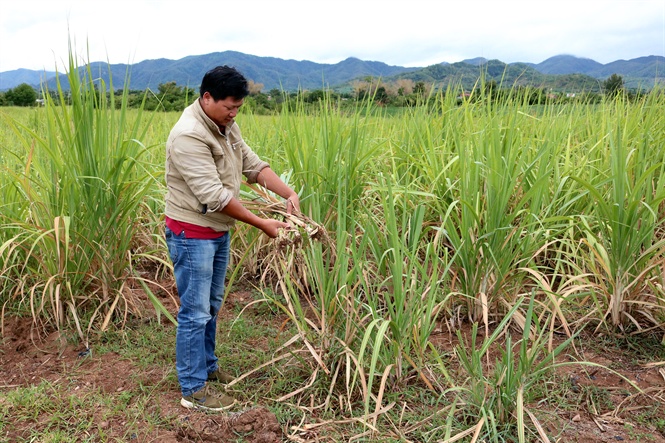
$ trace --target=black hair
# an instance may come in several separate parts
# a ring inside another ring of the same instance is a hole
[[[244,98],[249,94],[248,83],[245,77],[235,68],[224,65],[218,66],[208,71],[203,78],[200,87],[200,96],[202,97],[207,91],[215,101],[219,100],[223,100],[228,97],[232,97],[239,100]]]

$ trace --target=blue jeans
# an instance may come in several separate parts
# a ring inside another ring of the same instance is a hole
[[[175,280],[180,300],[180,306],[177,318],[178,323],[176,335],[176,367],[178,379],[183,396],[188,396],[202,388],[206,383],[208,374],[215,371],[218,366],[215,354],[217,316],[223,300],[225,285],[225,278],[229,259],[230,233],[216,239],[186,239],[184,233],[176,234],[167,227],[165,234],[170,257],[173,263]]]

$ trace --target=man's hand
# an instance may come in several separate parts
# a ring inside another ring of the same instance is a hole
[[[294,212],[300,212],[300,203],[298,194],[281,180],[269,166],[261,170],[257,178],[257,183],[261,186],[275,193],[286,200],[285,202],[287,214],[291,214]]]
[[[294,193],[293,194],[289,196],[286,200],[286,210],[287,214],[291,215],[295,212],[300,212],[300,206],[298,194]]]
[[[261,224],[260,228],[263,232],[271,238],[276,238],[280,229],[292,229],[289,224],[278,220],[267,218],[269,219],[262,219],[265,221]]]

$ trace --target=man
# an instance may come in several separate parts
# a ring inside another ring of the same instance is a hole
[[[201,83],[199,98],[185,110],[169,134],[166,146],[166,173],[167,194],[165,198],[166,240],[173,266],[180,302],[176,340],[176,370],[182,394],[181,404],[187,408],[200,408],[217,411],[229,408],[236,402],[231,396],[216,393],[208,387],[207,381],[228,382],[234,378],[219,368],[215,354],[217,315],[223,300],[226,271],[229,257],[230,233],[237,219],[260,229],[271,238],[276,238],[280,229],[288,229],[290,225],[281,221],[257,216],[242,205],[238,199],[242,176],[250,183],[256,183],[286,199],[287,212],[299,211],[299,196],[277,176],[265,161],[260,159],[244,141],[234,119],[249,92],[246,78],[235,69],[227,66],[219,66],[205,73]]]

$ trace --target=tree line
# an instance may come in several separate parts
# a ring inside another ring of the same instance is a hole
[[[406,107],[425,102],[434,95],[435,85],[408,79],[399,79],[387,82],[373,77],[367,77],[351,82],[349,87],[341,91],[318,89],[289,92],[277,89],[263,92],[263,84],[249,81],[250,96],[246,100],[246,106],[259,114],[279,111],[282,104],[288,99],[297,99],[306,104],[315,103],[325,99],[351,103],[370,100],[376,105],[388,107]],[[456,94],[458,100],[490,99],[499,101],[517,93],[530,104],[543,104],[547,102],[564,102],[573,99],[589,102],[598,102],[603,98],[596,93],[562,94],[531,86],[517,86],[510,88],[501,88],[495,80],[481,83],[472,91],[448,91]],[[131,108],[137,108],[141,106],[146,110],[155,111],[181,111],[198,96],[198,91],[192,88],[178,85],[174,82],[159,84],[156,91],[127,90],[127,105]],[[43,103],[43,93],[24,83],[0,93],[0,106],[37,106]],[[620,75],[613,74],[602,83],[603,95],[612,97],[621,94],[633,99],[640,95],[626,90],[624,80]],[[113,93],[119,97],[125,92],[119,89]],[[122,100],[116,100],[116,106],[120,106]],[[45,93],[54,94],[53,90]]]

